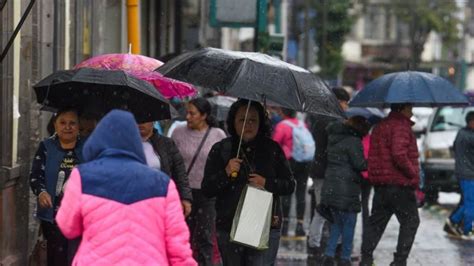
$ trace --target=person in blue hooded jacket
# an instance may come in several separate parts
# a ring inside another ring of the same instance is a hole
[[[68,245],[71,243],[63,236],[54,220],[63,195],[63,188],[72,170],[75,166],[83,161],[82,154],[83,141],[79,136],[79,123],[77,111],[73,109],[64,109],[57,112],[53,119],[54,130],[54,134],[40,143],[34,158],[30,175],[30,185],[33,192],[37,197],[37,207],[36,216],[41,222],[41,229],[47,241],[47,257],[48,265],[68,265]]]

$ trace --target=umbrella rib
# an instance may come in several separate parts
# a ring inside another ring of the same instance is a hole
[[[298,87],[298,83],[295,77],[294,76],[293,72],[291,70],[287,65],[286,67],[291,74],[291,76],[293,80],[294,81],[296,86],[295,86],[297,89],[296,90],[299,103],[301,103],[302,105],[305,103],[302,103],[302,98],[299,90]],[[303,106],[301,106],[301,110],[303,110]],[[311,72],[310,74],[312,74]]]
[[[433,104],[435,100],[435,99],[433,94],[431,90],[428,88],[431,88],[427,85],[429,85],[423,77],[421,77],[421,79],[423,82],[424,83],[425,83],[431,96],[432,100]],[[430,105],[432,105],[431,103]]]
[[[236,81],[240,77],[243,67],[244,63],[240,63],[242,64],[239,64],[239,67],[236,74],[233,78],[229,85],[229,87],[224,92],[224,94],[227,94],[225,93],[231,89],[234,85]],[[246,62],[246,58],[244,58],[240,59],[244,62]],[[231,94],[230,96],[232,96]]]

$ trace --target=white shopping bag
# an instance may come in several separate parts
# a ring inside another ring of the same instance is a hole
[[[272,193],[247,185],[242,192],[233,221],[230,236],[231,241],[250,247],[258,249],[264,249],[268,248],[268,242],[270,233],[273,197]]]

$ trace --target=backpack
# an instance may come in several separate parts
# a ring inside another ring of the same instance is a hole
[[[292,134],[293,144],[292,153],[291,157],[298,162],[308,162],[313,160],[316,148],[315,146],[315,142],[309,130],[307,129],[302,121],[298,121],[298,125],[294,125],[291,121],[285,120],[283,122],[292,128]]]

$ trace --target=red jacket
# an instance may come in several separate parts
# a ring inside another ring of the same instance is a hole
[[[412,132],[411,128],[414,123],[408,118],[397,112],[391,112],[388,117],[381,121],[372,132],[369,152],[368,163],[369,181],[375,185],[390,185],[418,187],[419,181],[419,170],[418,153],[415,135]]]

